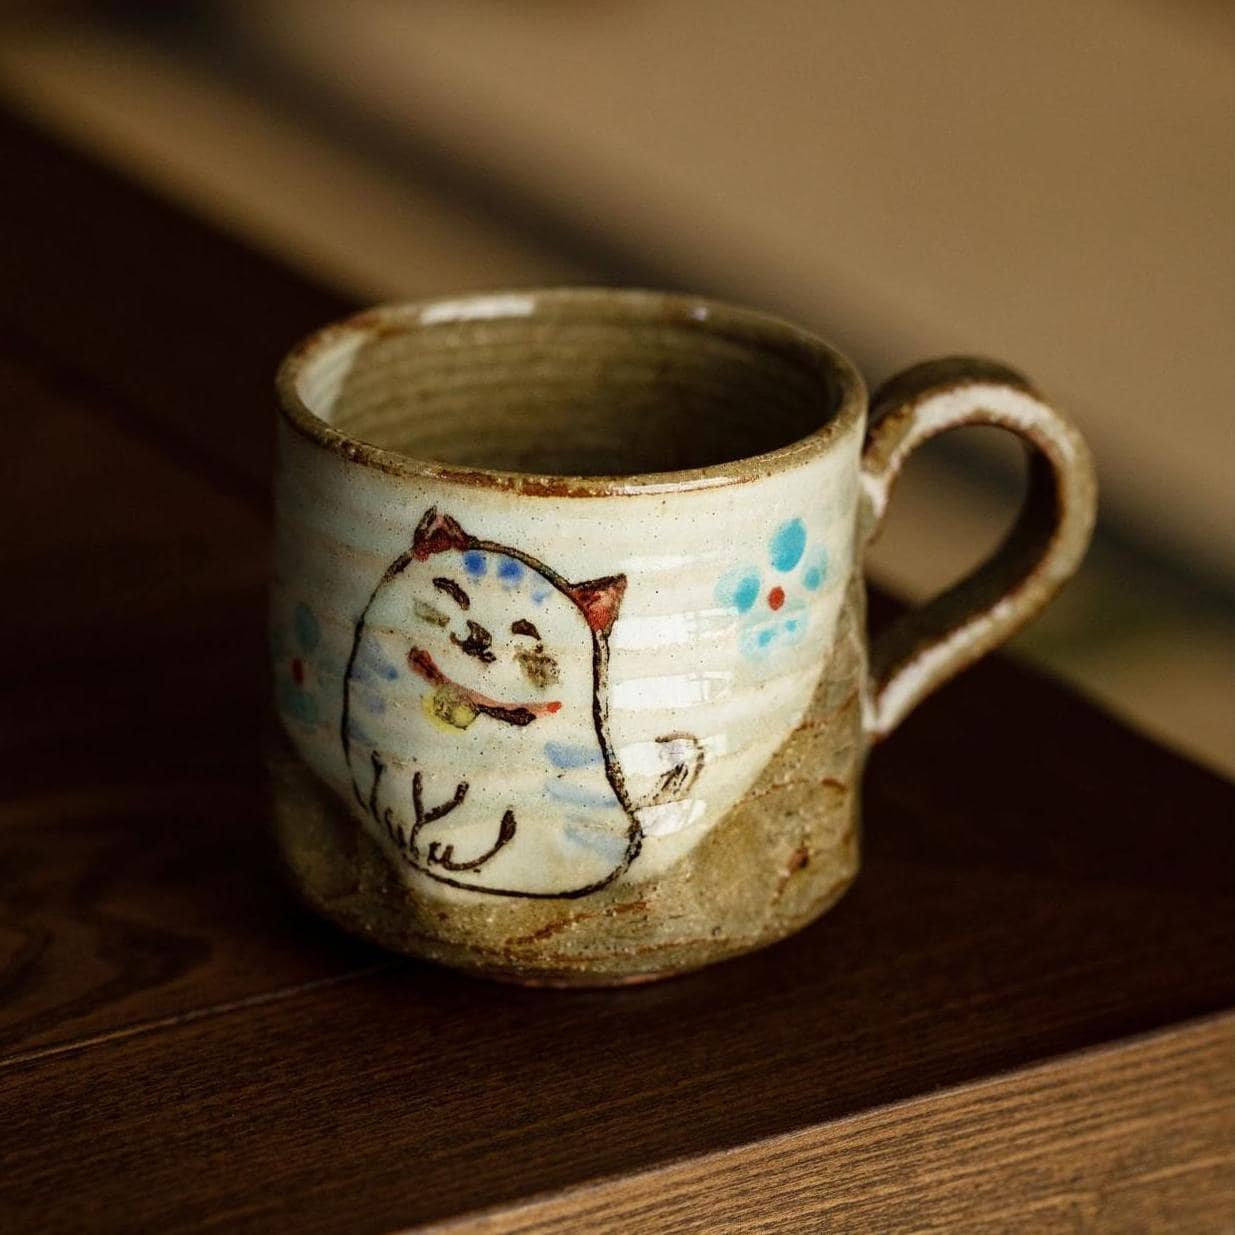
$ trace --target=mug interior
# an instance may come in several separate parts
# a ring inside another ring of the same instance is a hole
[[[464,468],[528,474],[588,477],[665,473],[711,468],[785,449],[826,430],[855,398],[861,382],[845,361],[819,341],[773,318],[692,298],[633,292],[558,291],[518,293],[371,310],[310,339],[288,362],[284,390],[303,410],[346,437],[405,458]]]

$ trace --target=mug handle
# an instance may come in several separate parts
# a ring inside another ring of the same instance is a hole
[[[989,559],[956,584],[918,608],[906,612],[872,638],[868,678],[863,698],[865,726],[871,742],[885,738],[919,702],[958,672],[987,653],[1036,615],[1077,569],[1089,543],[1095,518],[1097,485],[1089,450],[1073,423],[1043,400],[1021,375],[995,362],[959,356],[925,362],[894,376],[872,398],[862,459],[862,537],[866,544],[878,534],[898,475],[910,454],[924,442],[948,430],[969,425],[991,425],[1008,430],[1023,439],[1030,457],[1025,500],[1013,528]]]

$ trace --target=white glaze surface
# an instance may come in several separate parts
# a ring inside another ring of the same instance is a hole
[[[445,898],[573,894],[608,879],[637,883],[658,876],[697,844],[743,794],[802,717],[826,658],[852,565],[861,424],[791,467],[722,487],[588,497],[533,496],[427,477],[395,476],[326,451],[280,422],[272,652],[280,716],[300,755],[339,796],[420,892]],[[484,574],[469,573],[460,547],[416,557],[375,597],[384,573],[412,548],[416,530],[430,511],[454,521],[468,539],[513,551],[484,550]],[[568,585],[623,576],[625,583],[610,624],[599,632],[551,576]],[[509,629],[521,617],[533,623],[558,679],[540,690],[520,670],[513,653],[530,642]],[[411,831],[416,770],[425,812],[469,786],[459,806],[421,828],[417,862],[392,838],[391,827]],[[433,664],[452,685],[455,724],[431,714],[440,689],[408,661],[414,648],[430,651]],[[559,703],[523,725],[475,711],[466,699],[479,696],[508,706]],[[499,841],[508,809],[518,825],[488,862],[463,873],[440,864],[447,845],[455,865],[481,857]],[[469,618],[490,633],[492,662],[462,652]],[[357,651],[366,680],[347,674],[358,622],[374,598]],[[468,592],[467,612],[432,582],[448,577]],[[369,806],[375,751],[384,767],[375,813]],[[341,736],[345,692],[351,696],[352,741],[346,752]],[[598,640],[608,668],[596,693],[591,672]],[[444,627],[416,615],[417,601],[448,618]],[[618,790],[602,756],[606,744],[621,782]]]

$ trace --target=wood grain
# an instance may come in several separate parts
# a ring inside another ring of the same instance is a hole
[[[0,1055],[53,1048],[59,1043],[343,974],[375,964],[376,954],[319,926],[281,886],[266,848],[259,743],[266,531],[261,519],[94,410],[54,390],[27,366],[0,354],[0,390],[24,414],[13,418],[2,468],[7,510],[0,560],[10,601],[0,612],[6,668],[0,687],[4,715],[15,722],[0,727],[4,791],[0,806]]]
[[[1055,1235],[1078,1231],[1211,1233],[1235,1226],[1235,1202],[1229,1182],[1235,1166],[1235,1108],[1230,1091],[1230,1056],[1235,1047],[1235,1018],[1227,1015],[982,1082],[632,1177],[616,1179],[506,1210],[425,1228],[457,1235],[517,1235],[637,1231],[644,1235],[825,1231],[832,1235],[863,1235],[878,1230],[984,1235],[1013,1230]]]
[[[866,784],[866,867],[853,892],[821,922],[772,950],[657,987],[557,994],[502,987],[383,957],[326,929],[294,905],[269,864],[257,737],[266,706],[260,589],[266,538],[259,481],[270,402],[267,361],[332,301],[327,295],[26,134],[13,147],[31,172],[0,197],[0,218],[36,238],[41,290],[23,289],[0,305],[0,381],[14,420],[5,466],[5,607],[0,861],[0,1230],[389,1231],[457,1217],[867,1116],[892,1135],[900,1103],[934,1104],[940,1087],[966,1086],[1232,1007],[1235,853],[1228,784],[1119,726],[1055,684],[994,658],[927,703],[872,759]],[[1010,1175],[1005,1209],[974,1191],[973,1223],[1057,1197],[1058,1166]],[[1223,1180],[1187,1149],[1194,1173],[1144,1185],[1165,1207],[1220,1204]],[[57,206],[38,224],[40,193],[68,194],[98,255],[37,229],[66,224]],[[856,1198],[873,1214],[896,1198],[883,1174]],[[176,323],[188,333],[166,352],[149,349],[152,323]],[[992,1154],[1017,1091],[987,1105]],[[836,1169],[863,1162],[861,1143],[838,1140]],[[970,1132],[939,1143],[939,1153],[974,1155]],[[128,260],[143,266],[130,285],[103,282]],[[1102,1130],[1058,1159],[1097,1154]]]
[[[499,987],[416,965],[59,1054],[52,1060],[17,1060],[2,1073],[0,1106],[10,1143],[0,1203],[12,1229],[72,1230],[88,1205],[102,1227],[195,1231],[219,1220],[236,1230],[377,1231],[405,1227],[791,1132],[1229,1005],[1230,907],[1219,885],[1227,873],[1201,867],[1221,850],[1197,831],[1188,870],[1168,871],[1162,884],[1124,869],[1103,878],[1071,870],[1013,832],[1017,851],[968,865],[932,836],[925,814],[889,806],[872,783],[868,869],[849,898],[820,924],[768,952],[658,987],[615,992],[552,994]]]

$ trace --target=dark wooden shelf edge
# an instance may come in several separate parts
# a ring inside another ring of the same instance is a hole
[[[1204,1231],[1226,1229],[1235,1218],[1235,1105],[1230,1100],[1231,1060],[1235,1047],[1235,1012],[1224,1012],[1051,1060],[734,1148],[416,1229],[453,1235],[539,1235],[639,1229],[644,1235],[724,1230],[797,1231],[825,1226],[831,1235],[903,1228],[961,1231],[999,1219],[1011,1229],[1056,1229],[1078,1220],[1084,1229]]]

